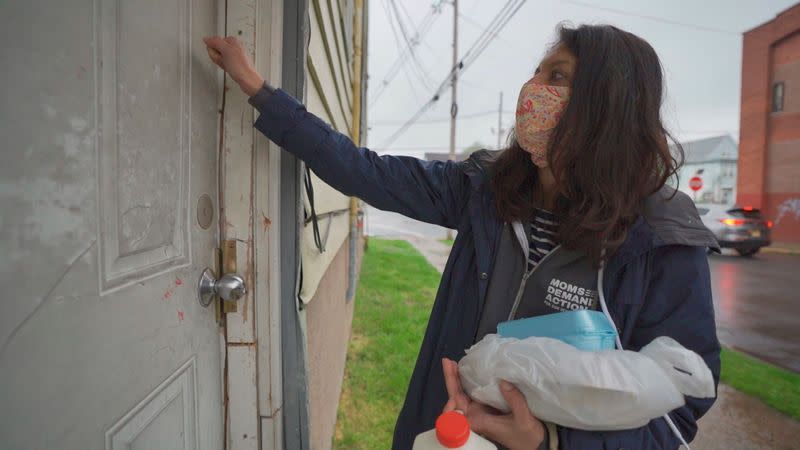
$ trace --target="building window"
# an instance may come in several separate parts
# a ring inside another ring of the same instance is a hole
[[[734,167],[736,167],[732,164],[726,164],[724,167],[723,175],[726,176],[732,177],[733,175]]]
[[[732,197],[732,188],[723,188],[722,190],[722,194],[721,203],[724,204],[728,204],[730,201]]]
[[[772,112],[778,112],[783,111],[784,95],[784,82],[778,82],[773,85],[772,96]]]

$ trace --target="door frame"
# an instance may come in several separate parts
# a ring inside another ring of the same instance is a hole
[[[235,312],[227,314],[225,320],[224,368],[225,448],[229,450],[276,450],[280,449],[305,450],[309,448],[309,418],[306,373],[305,315],[298,304],[302,202],[301,197],[302,163],[269,141],[252,127],[258,113],[247,103],[247,98],[229,77],[225,76],[220,141],[220,238],[236,242],[237,269],[246,280],[249,290]],[[300,99],[305,97],[305,59],[308,29],[308,0],[227,0],[221,7],[225,34],[238,37],[251,52],[257,69],[273,85]]]
[[[300,309],[300,241],[302,234],[303,204],[301,194],[303,163],[289,153],[281,152],[280,200],[281,246],[280,259],[282,267],[280,301],[281,307],[281,346],[283,406],[283,449],[308,450],[310,445],[306,347],[305,312]],[[308,0],[283,0],[282,66],[281,85],[288,93],[302,100],[305,96],[305,65],[309,35]]]

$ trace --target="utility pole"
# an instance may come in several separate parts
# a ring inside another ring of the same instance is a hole
[[[456,118],[458,110],[457,101],[457,84],[459,67],[457,67],[458,61],[458,0],[453,0],[453,10],[454,14],[453,29],[452,75],[451,82],[451,107],[450,146],[449,159],[452,161],[456,159],[455,152],[456,128]],[[447,231],[447,239],[452,239],[452,232],[449,228]]]
[[[501,141],[504,130],[502,127],[502,119],[503,97],[503,92],[501,91],[499,95],[498,119],[497,138],[497,149],[501,149]]]

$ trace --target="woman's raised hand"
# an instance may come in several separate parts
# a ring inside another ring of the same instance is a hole
[[[236,38],[231,36],[227,37],[213,36],[202,39],[207,47],[207,51],[210,58],[213,62],[231,76],[232,79],[239,85],[243,92],[249,96],[254,95],[262,86],[264,82],[263,78],[258,74],[248,53],[240,41]]]

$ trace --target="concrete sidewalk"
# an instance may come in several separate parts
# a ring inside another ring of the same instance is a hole
[[[718,398],[714,406],[699,422],[700,431],[692,445],[692,450],[800,450],[800,423],[774,410],[755,398],[746,395],[726,385],[720,384],[718,391]],[[417,236],[398,236],[399,239],[407,240],[441,273],[444,269],[450,248],[437,239]]]
[[[721,383],[718,390],[718,398],[714,406],[699,422],[700,431],[692,446],[692,450],[742,450],[769,449],[796,450],[800,449],[800,423],[776,411],[757,399],[742,393]]]
[[[800,244],[779,242],[774,242],[770,246],[760,249],[764,252],[770,253],[787,254],[800,255]]]

